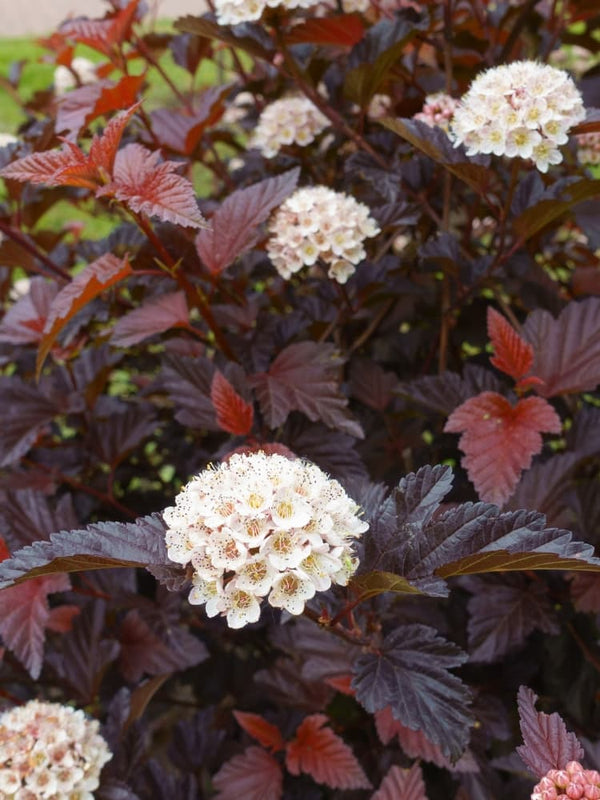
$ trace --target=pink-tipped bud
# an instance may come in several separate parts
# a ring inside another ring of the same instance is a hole
[[[568,787],[566,787],[566,794],[569,800],[581,800],[584,796],[584,787],[575,783],[570,783]]]
[[[564,790],[571,782],[571,776],[565,770],[561,770],[556,773],[554,780],[556,786]]]
[[[593,784],[589,784],[585,789],[583,797],[587,800],[600,800],[600,786]]]
[[[571,761],[567,763],[565,769],[569,774],[579,773],[583,773],[584,769],[580,763],[576,761]]]
[[[595,770],[587,770],[586,773],[588,782],[591,784],[600,786],[600,773]]]

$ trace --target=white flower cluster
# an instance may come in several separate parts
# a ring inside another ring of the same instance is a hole
[[[63,65],[59,65],[54,72],[54,87],[56,95],[62,95],[77,85],[76,76],[82,85],[93,83],[98,79],[95,63],[84,57],[75,57],[71,63],[71,69]]]
[[[93,800],[93,791],[98,788],[101,769],[112,756],[105,741],[98,732],[98,721],[87,719],[83,712],[60,704],[32,700],[26,704],[9,710],[0,715],[0,797],[8,800]]]
[[[539,171],[546,172],[550,164],[559,164],[563,159],[558,147],[568,142],[568,130],[586,117],[582,97],[567,73],[550,66],[531,61],[518,61],[510,64],[492,68],[478,76],[462,99],[451,122],[450,133],[456,146],[462,143],[467,147],[467,155],[487,153],[532,159]]]
[[[600,164],[600,133],[595,132],[585,134],[581,134],[576,137],[578,147],[577,154],[578,161],[583,164],[594,165]]]
[[[275,7],[280,6],[288,9],[301,8],[309,8],[315,5],[316,0],[215,0],[215,10],[217,22],[222,25],[234,25],[245,22],[254,21],[260,18],[266,7]]]
[[[16,136],[10,133],[4,132],[0,132],[0,147],[5,147],[18,142],[20,140]]]
[[[256,453],[236,454],[218,467],[206,469],[186,485],[176,499],[176,505],[162,512],[168,527],[166,538],[169,558],[176,563],[192,565],[193,575],[189,603],[204,604],[208,616],[225,615],[230,628],[240,628],[259,619],[261,600],[266,597],[270,605],[297,614],[302,613],[306,601],[335,583],[345,585],[358,566],[351,549],[351,542],[369,526],[357,516],[358,506],[348,497],[339,483],[329,478],[316,465],[275,454]]]
[[[444,92],[439,92],[426,96],[422,111],[414,115],[414,119],[424,122],[430,127],[440,127],[448,131],[450,122],[460,102]]]
[[[297,144],[303,146],[310,143],[329,125],[329,121],[313,103],[306,97],[293,97],[281,98],[266,106],[260,115],[255,129],[248,146],[259,149],[265,157],[270,158],[275,156],[284,145]]]
[[[345,193],[340,193],[323,186],[300,188],[286,200],[272,218],[269,225],[270,237],[267,244],[267,253],[281,277],[288,278],[305,266],[313,266],[320,258],[328,267],[328,275],[343,285],[355,270],[355,265],[365,258],[364,240],[379,233],[379,228],[369,212],[369,208]]]

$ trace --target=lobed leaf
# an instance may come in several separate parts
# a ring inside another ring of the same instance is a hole
[[[216,420],[215,411],[211,398],[211,388],[215,367],[211,361],[203,357],[190,358],[173,356],[166,359],[159,381],[160,387],[166,391],[173,401],[175,409],[175,419],[183,425],[196,429],[221,430]]]
[[[420,730],[447,755],[454,761],[458,759],[465,748],[470,736],[469,727],[472,721],[468,708],[470,697],[467,687],[448,670],[463,664],[467,657],[456,645],[443,639],[434,629],[420,624],[400,626],[387,636],[378,651],[360,656],[353,665],[354,677],[352,683],[358,700],[371,714],[390,705],[394,717],[411,729]]]
[[[524,744],[517,748],[517,752],[525,764],[538,779],[552,769],[562,770],[569,761],[581,761],[584,751],[575,734],[567,731],[566,725],[558,713],[548,715],[535,709],[537,695],[526,686],[520,686],[517,698],[520,726]]]
[[[337,14],[331,16],[319,18],[315,17],[304,20],[293,26],[286,36],[286,43],[291,44],[307,43],[321,45],[332,45],[340,47],[352,47],[362,39],[365,30],[361,17],[357,14]]]
[[[27,383],[14,375],[10,377],[0,376],[0,399],[3,411],[3,423],[0,427],[0,466],[6,466],[19,460],[30,449],[40,434],[59,412],[55,404],[42,393],[37,386]]]
[[[58,336],[68,321],[72,318],[93,299],[131,273],[131,269],[127,256],[121,260],[108,252],[90,264],[74,277],[71,282],[58,293],[52,302],[38,351],[36,369],[39,376],[44,362]]]
[[[252,428],[254,415],[252,404],[245,401],[235,390],[231,384],[220,371],[216,370],[213,375],[211,387],[211,400],[216,412],[217,422],[221,429],[235,435],[247,435]]]
[[[528,342],[524,341],[503,316],[490,306],[487,310],[487,331],[495,353],[490,360],[493,365],[510,376],[517,381],[526,375],[531,369],[533,362],[533,348]]]
[[[418,763],[414,763],[408,770],[395,765],[391,766],[383,780],[378,790],[371,796],[371,800],[428,800],[422,774],[421,768]]]
[[[224,112],[224,98],[230,87],[226,85],[209,86],[203,91],[195,102],[194,112],[190,114],[177,111],[171,108],[158,109],[150,113],[153,134],[158,138],[159,142],[177,152],[188,156],[192,154],[202,137],[205,130],[216,123]]]
[[[37,344],[41,338],[51,304],[59,289],[56,283],[51,283],[39,276],[31,279],[29,292],[8,309],[0,323],[0,341],[16,344]]]
[[[600,297],[592,297],[579,301],[570,301],[555,319],[548,311],[537,309],[529,315],[523,327],[523,336],[533,347],[535,353],[533,373],[545,382],[535,390],[544,397],[594,390],[600,382]]]
[[[513,407],[503,395],[492,392],[484,392],[462,404],[449,417],[443,430],[447,432],[462,433],[458,445],[465,455],[462,462],[481,499],[501,505],[509,498],[518,483],[521,472],[529,467],[533,456],[540,452],[543,445],[541,432],[559,433],[562,427],[560,419],[555,411],[546,400],[536,397],[521,398]]]
[[[313,422],[320,420],[330,427],[340,430],[358,438],[363,438],[364,434],[359,424],[351,416],[347,408],[347,399],[340,394],[337,376],[341,360],[333,345],[305,341],[290,345],[283,349],[272,363],[267,373],[259,373],[250,377],[250,383],[254,386],[260,406],[269,427],[276,428],[286,420],[291,411],[301,411]]]
[[[600,180],[592,180],[587,177],[564,186],[560,198],[543,199],[521,212],[514,220],[514,227],[522,242],[527,240],[551,223],[556,221],[567,213],[573,207],[586,200],[600,196]]]
[[[85,45],[102,53],[110,58],[114,56],[117,47],[123,43],[127,38],[134,20],[140,0],[131,0],[109,19],[101,20],[82,18],[66,21],[60,28],[60,32],[63,36]]]
[[[224,764],[212,780],[214,786],[217,790],[214,800],[276,800],[282,800],[283,784],[283,774],[277,761],[263,749],[258,747],[249,747],[243,753],[232,758]]]
[[[130,109],[135,103],[146,77],[144,73],[137,76],[124,75],[116,82],[108,80],[99,80],[74,89],[65,94],[58,103],[55,126],[56,134],[64,133],[69,139],[73,139],[86,127],[99,116],[121,109]]]
[[[154,514],[139,519],[132,523],[102,522],[92,524],[83,529],[53,533],[47,541],[39,541],[18,551],[9,559],[0,564],[0,589],[38,576],[91,569],[103,569],[115,567],[137,567],[164,566],[169,564],[164,538],[166,528],[160,514]]]
[[[295,189],[299,175],[299,168],[295,168],[279,176],[265,179],[256,184],[236,191],[229,195],[211,218],[211,228],[200,231],[196,239],[196,248],[201,259],[211,274],[217,275],[234,262],[236,258],[254,245],[260,238],[256,227],[266,220],[273,209],[281,204]]]
[[[329,719],[324,714],[314,714],[305,718],[297,728],[295,738],[286,745],[286,767],[291,774],[298,775],[302,772],[309,774],[317,783],[324,784],[331,788],[348,789],[370,788],[371,784],[350,748],[329,728],[324,728]]]

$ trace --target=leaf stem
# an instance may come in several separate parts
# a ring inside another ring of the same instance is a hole
[[[22,233],[6,223],[0,221],[0,231],[15,242],[39,261],[53,274],[66,282],[70,282],[71,278],[70,274],[57,265]],[[40,274],[48,275],[45,271],[40,270]]]

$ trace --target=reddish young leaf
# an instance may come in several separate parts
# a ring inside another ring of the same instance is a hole
[[[185,293],[179,291],[164,294],[149,300],[139,307],[119,319],[113,330],[111,337],[112,343],[117,346],[126,347],[136,344],[152,335],[163,332],[173,327],[186,326],[189,322],[189,316]]]
[[[56,133],[64,133],[69,138],[75,138],[82,129],[99,116],[111,112],[121,109],[127,109],[135,103],[139,91],[145,79],[145,73],[138,76],[125,75],[117,82],[106,80],[99,80],[93,83],[84,85],[65,94],[58,104],[55,128]]]
[[[229,91],[231,87],[219,85],[207,88],[195,101],[194,113],[190,114],[179,112],[169,108],[159,109],[150,113],[152,128],[154,134],[158,139],[160,143],[179,153],[190,155],[194,150],[206,128],[215,124],[221,117],[224,111],[223,99]]]
[[[117,151],[125,128],[133,115],[139,107],[140,103],[136,103],[112,118],[100,136],[94,136],[91,143],[89,157],[100,174],[103,180],[108,176],[112,175]]]
[[[10,558],[10,552],[8,548],[4,539],[0,536],[0,562]]]
[[[245,401],[236,391],[226,378],[217,369],[213,376],[211,387],[211,400],[216,412],[218,425],[225,431],[237,435],[246,435],[250,432],[253,422],[253,411],[252,404]]]
[[[38,577],[19,585],[0,590],[0,634],[6,647],[22,662],[34,680],[38,678],[42,670],[45,629],[50,617],[50,610],[47,599],[49,594],[70,589],[70,582],[67,575],[63,573],[49,576]]]
[[[128,37],[140,0],[130,0],[130,2],[115,15],[111,18],[102,20],[86,19],[77,19],[64,23],[60,29],[60,34],[81,44],[86,45],[98,51],[111,58],[115,55],[116,46],[121,44]]]
[[[362,39],[364,32],[364,25],[359,15],[353,14],[346,14],[320,18],[314,17],[300,23],[292,28],[286,39],[288,44],[306,43],[328,45],[338,45],[344,47],[352,47]]]
[[[379,790],[372,795],[371,800],[428,800],[427,797],[421,769],[418,763],[414,763],[410,769],[403,769],[397,766],[393,765],[389,770],[381,784]]]
[[[62,149],[35,153],[16,160],[9,164],[0,171],[0,176],[17,181],[50,186],[68,185],[83,186],[96,189],[95,170],[91,167],[85,154],[77,147],[65,145]],[[78,182],[74,183],[62,178],[62,173],[66,168],[78,173]]]
[[[321,714],[314,714],[309,716],[298,726],[295,738],[286,746],[286,766],[291,774],[298,775],[302,772],[309,774],[317,783],[325,784],[331,788],[348,789],[370,788],[371,784],[351,750],[331,729],[322,727],[328,722],[328,718]]]
[[[196,245],[200,258],[212,274],[218,274],[228,266],[240,255],[255,244],[258,238],[256,227],[267,219],[272,210],[283,202],[294,191],[300,171],[296,168],[275,178],[268,178],[247,188],[241,189],[228,196],[221,206],[212,216],[210,228],[199,233],[196,239]]]
[[[238,711],[234,711],[233,713],[238,723],[246,732],[260,743],[263,747],[267,748],[273,752],[284,750],[285,744],[279,728],[268,722],[262,717],[256,714]]]
[[[458,445],[465,455],[462,463],[482,500],[502,505],[510,496],[517,485],[521,472],[529,467],[533,456],[542,450],[541,432],[560,433],[562,423],[556,412],[548,402],[538,397],[528,397],[520,400],[513,407],[506,398],[494,392],[484,392],[460,405],[449,417],[444,428],[445,432],[462,433]]]
[[[114,196],[118,200],[123,202],[134,212],[148,216],[156,216],[165,221],[184,226],[201,228],[207,225],[197,205],[194,189],[190,181],[173,172],[181,166],[175,162],[168,161],[160,163],[160,152],[152,152],[138,144],[129,144],[118,152],[115,159],[112,182],[98,189],[97,196]]]
[[[213,800],[260,800],[281,800],[283,791],[283,776],[281,768],[276,760],[262,748],[256,747],[249,747],[242,754],[235,756],[225,763],[213,778],[213,785],[218,791]]]
[[[526,686],[520,686],[517,698],[520,726],[524,744],[516,749],[521,759],[534,775],[540,778],[551,769],[563,769],[569,761],[580,761],[584,754],[583,748],[574,733],[568,732],[565,724],[559,713],[546,714],[535,710],[537,695]]]
[[[487,311],[487,332],[493,346],[495,354],[490,360],[493,365],[510,376],[517,382],[531,370],[533,360],[533,347],[524,340],[520,336],[503,316],[490,306]]]
[[[63,605],[51,609],[48,620],[46,624],[46,629],[56,632],[62,633],[66,633],[72,630],[73,620],[81,611],[80,606],[70,605]]]
[[[355,693],[351,685],[353,677],[350,673],[346,675],[337,675],[324,678],[324,682],[339,692],[354,697]]]
[[[111,254],[105,254],[82,270],[69,284],[60,291],[53,301],[44,330],[44,334],[38,350],[37,371],[39,375],[45,359],[59,334],[69,320],[89,302],[104,291],[131,273],[131,269],[127,257],[120,259]]]

